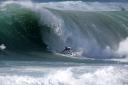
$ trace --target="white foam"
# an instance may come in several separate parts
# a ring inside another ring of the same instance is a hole
[[[128,10],[128,3],[118,2],[91,2],[75,1],[63,1],[59,2],[49,2],[45,3],[47,2],[38,3],[34,3],[34,7],[36,5],[43,7],[54,9],[61,10],[67,10],[82,11],[121,11],[122,9],[122,8],[126,10]],[[29,6],[29,7],[33,5],[33,2],[30,0],[14,0],[16,1],[12,0],[8,0],[10,1],[1,2],[3,3],[0,5],[5,5],[13,3],[25,5],[23,6]]]
[[[5,50],[6,48],[5,44],[1,44],[0,46],[0,50]]]
[[[117,52],[118,54],[124,56],[122,55],[127,56],[128,56],[128,36],[126,39],[122,40],[119,44],[119,46]]]
[[[55,71],[52,71],[52,70],[47,74],[43,76],[36,76],[38,77],[23,75],[6,75],[8,74],[4,75],[0,75],[0,85],[127,85],[128,83],[127,78],[128,80],[128,73],[126,69],[122,69],[111,66],[107,66],[109,67],[97,68],[95,70],[90,70],[92,71],[86,70],[90,68],[82,67],[79,67],[63,69],[59,69]],[[91,68],[92,69],[92,66]]]
[[[64,1],[60,2],[56,2],[42,3],[43,6],[46,7],[54,9],[52,8],[56,9],[63,10],[74,10],[77,11],[75,10],[84,11],[119,11],[123,8],[127,10],[128,8],[128,4],[127,3],[111,2],[105,3],[107,2],[90,2],[76,1]]]
[[[128,36],[127,38],[122,40],[122,41],[119,42],[117,49],[115,49],[115,50],[110,48],[109,46],[105,48],[107,49],[104,49],[104,54],[108,56],[112,56],[112,60],[124,62],[128,62]]]
[[[123,40],[119,43],[118,48],[116,50],[113,50],[111,49],[111,55],[113,53],[113,55],[115,56],[115,58],[117,58],[117,59],[112,59],[116,61],[121,61],[121,62],[128,62],[128,37],[126,39]],[[119,59],[118,58],[119,58]]]

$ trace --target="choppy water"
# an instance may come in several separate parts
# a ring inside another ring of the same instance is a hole
[[[91,64],[93,65],[87,64],[81,64],[69,63],[65,63],[59,62],[61,63],[55,63],[54,61],[54,64],[50,62],[22,62],[24,61],[17,62],[11,61],[6,63],[6,66],[1,67],[0,70],[0,84],[3,85],[52,85],[79,85],[77,84],[86,85],[123,85],[127,85],[128,83],[128,75],[127,70],[128,72],[128,66],[120,65],[105,65]]]

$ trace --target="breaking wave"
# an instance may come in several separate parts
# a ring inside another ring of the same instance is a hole
[[[24,71],[22,72],[22,70],[22,69],[16,71],[21,71],[20,73],[23,73],[25,74],[23,75],[15,74],[14,76],[13,72],[11,75],[6,73],[7,74],[1,75],[0,74],[0,79],[1,85],[33,85],[65,85],[79,85],[77,84],[86,85],[118,85],[126,85],[128,83],[127,80],[128,76],[127,69],[121,69],[116,67],[110,66],[94,68],[93,69],[90,67],[86,68],[81,66],[82,67],[76,67],[60,69],[55,69],[51,71],[45,68],[43,68],[43,72],[41,68],[40,69],[36,68],[32,69],[30,68],[24,69]],[[31,74],[35,74],[34,73],[38,76],[31,76]],[[30,73],[26,75],[25,72],[30,72]]]
[[[125,57],[123,56],[128,54],[127,50],[122,50],[123,48],[127,49],[128,25],[128,18],[127,14],[128,4],[126,3],[119,3],[121,2],[116,3],[112,2],[107,3],[93,2],[72,1],[56,2],[38,3],[34,3],[30,1],[25,2],[19,1],[9,1],[5,2],[2,2],[0,6],[0,41],[1,45],[3,43],[7,46],[7,50],[23,50],[21,51],[27,50],[29,51],[40,50],[44,51],[49,50],[52,52],[61,52],[64,48],[65,46],[69,46],[76,52],[82,51],[82,54],[79,56],[85,56],[90,58],[99,59],[105,59],[118,57],[119,58],[123,58]]]

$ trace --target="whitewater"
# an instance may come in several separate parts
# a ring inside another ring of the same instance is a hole
[[[108,1],[108,2],[100,0],[84,1],[72,1],[44,0],[9,0],[5,1],[1,1],[0,4],[0,85],[128,85],[128,2],[124,0],[125,1]],[[71,47],[72,51],[72,55],[68,54],[63,54],[62,52],[66,46]]]

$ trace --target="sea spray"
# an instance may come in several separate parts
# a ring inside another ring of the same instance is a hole
[[[62,68],[46,68],[48,67],[43,68],[37,67],[34,69],[32,69],[28,67],[26,67],[28,68],[23,70],[23,68],[19,70],[18,69],[19,68],[12,68],[17,70],[17,73],[9,74],[7,73],[3,75],[0,74],[0,84],[3,85],[36,85],[55,85],[74,85],[79,85],[77,84],[86,85],[119,85],[127,85],[128,82],[127,81],[128,76],[127,69],[121,69],[117,67],[109,66],[93,67],[95,66],[82,66],[78,67]],[[18,74],[19,72],[24,74],[25,75]],[[33,74],[36,74],[36,76],[31,75]],[[28,74],[26,73],[31,72]],[[7,80],[9,81],[6,81]]]
[[[29,37],[32,37],[32,41],[37,42],[35,41],[39,40],[41,45],[41,43],[42,43],[46,45],[48,49],[52,52],[54,52],[61,53],[65,46],[69,46],[73,49],[74,53],[77,52],[81,51],[81,56],[97,59],[107,59],[117,57],[113,51],[113,50],[117,49],[117,47],[121,40],[126,38],[128,36],[127,27],[127,11],[120,11],[116,8],[125,3],[100,3],[101,2],[94,3],[93,1],[91,5],[99,11],[91,10],[83,10],[87,4],[90,6],[89,3],[82,3],[82,1],[60,2],[39,3],[35,3],[30,1],[25,2],[19,1],[9,1],[5,2],[1,2],[1,10],[9,12],[6,9],[8,6],[14,8],[10,10],[15,10],[15,6],[20,9],[21,8],[24,10],[29,10],[33,15],[34,13],[35,18],[38,17],[36,21],[37,28],[34,28],[38,33],[40,38],[36,38],[32,36],[29,35],[32,35],[26,32],[25,33],[30,36],[25,37],[24,34],[20,33],[20,37],[21,36],[29,40]],[[82,4],[81,9],[76,10],[71,9],[73,8],[71,4],[77,4],[79,7],[81,3]],[[101,5],[105,4],[104,10],[106,11],[104,12],[99,9],[97,4]],[[110,10],[105,10],[105,9],[110,8],[112,8],[107,5],[110,4],[115,7],[113,9],[116,11]],[[61,9],[55,8],[60,6],[60,5],[64,6],[64,4],[68,4],[68,8],[62,7]],[[23,24],[23,28],[19,28],[25,30],[29,28],[25,28]],[[127,9],[128,5],[125,5],[126,10]],[[15,22],[20,24],[18,20]],[[10,39],[15,43],[14,39]],[[39,43],[34,43],[34,44],[39,45]],[[16,16],[14,17],[18,18],[20,17]],[[12,46],[10,47],[14,47],[12,42]],[[47,4],[47,8],[45,4]],[[12,11],[12,15],[14,11]],[[8,44],[6,41],[7,45],[8,47]],[[22,45],[22,47],[24,46],[26,45]],[[21,18],[20,23],[22,20]],[[31,21],[31,18],[30,20],[27,21]],[[27,24],[30,25],[31,27],[31,24]],[[30,30],[33,31],[34,33],[34,30]],[[17,30],[19,30],[18,27]],[[52,6],[55,5],[54,7]]]

